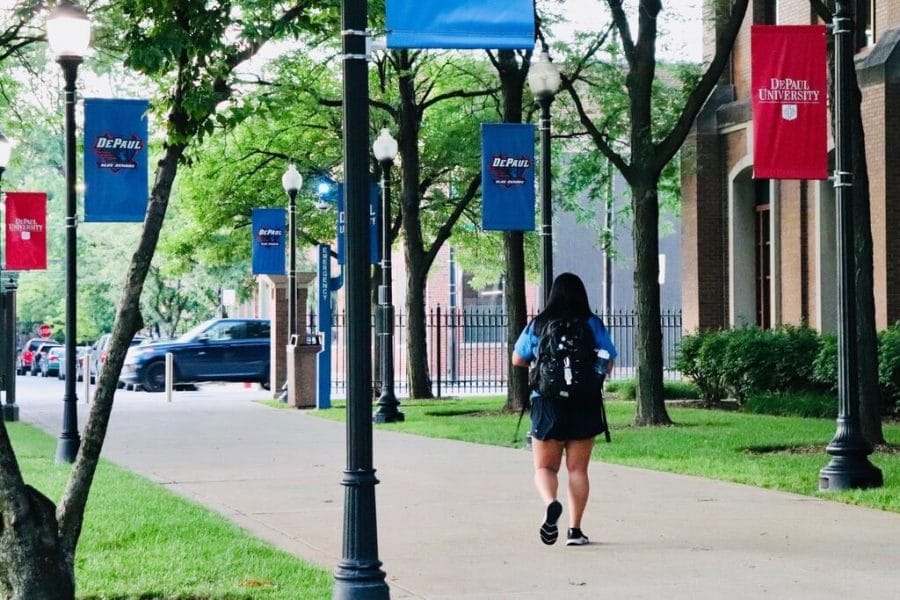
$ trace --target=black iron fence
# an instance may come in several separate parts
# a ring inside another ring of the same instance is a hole
[[[433,392],[436,397],[465,394],[488,394],[505,392],[508,381],[507,314],[502,310],[486,307],[447,310],[438,307],[426,314],[427,363]],[[629,378],[634,375],[637,358],[635,345],[636,317],[634,311],[614,311],[608,314],[600,314],[618,350],[613,379]],[[346,391],[345,312],[334,313],[332,325],[332,395],[342,397]],[[680,309],[661,313],[664,375],[668,379],[681,378],[674,367],[676,350],[682,336],[682,319]],[[398,310],[395,315],[394,338],[395,391],[400,397],[408,395],[407,368],[407,315]],[[380,385],[378,369],[373,369],[374,384],[377,389]],[[315,314],[309,314],[311,326],[316,327]],[[373,347],[377,337],[373,334]],[[374,332],[374,315],[371,320]]]

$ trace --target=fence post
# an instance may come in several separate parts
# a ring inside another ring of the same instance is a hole
[[[436,308],[436,351],[437,365],[436,369],[437,375],[437,398],[441,398],[441,379],[442,367],[441,338],[441,308],[439,303]]]

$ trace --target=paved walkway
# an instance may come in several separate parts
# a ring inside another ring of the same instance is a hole
[[[593,542],[587,547],[543,546],[536,535],[544,510],[532,486],[531,457],[526,451],[431,439],[376,430],[374,437],[379,552],[393,599],[663,598],[892,599],[900,598],[900,515],[740,485],[597,463],[591,465],[592,493],[583,527]],[[103,456],[219,512],[274,545],[331,570],[341,558],[343,490],[339,483],[345,463],[345,426],[301,411],[277,410],[252,402],[261,392],[225,386],[176,395],[171,405],[159,394],[119,392]],[[23,419],[58,434],[60,417],[59,401],[21,401]]]

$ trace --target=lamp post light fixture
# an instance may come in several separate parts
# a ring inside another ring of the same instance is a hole
[[[541,249],[542,253],[541,272],[542,304],[546,305],[553,281],[552,230],[551,187],[551,120],[550,107],[561,83],[561,77],[558,67],[550,61],[549,54],[546,48],[539,41],[534,53],[539,58],[531,64],[528,74],[528,84],[541,109],[540,121],[541,159],[540,185],[541,189]]]
[[[849,3],[837,1],[833,23],[833,33],[835,37],[834,109],[835,113],[835,181],[837,210],[838,296],[838,412],[836,434],[825,450],[832,457],[828,465],[819,471],[820,490],[827,491],[879,487],[883,485],[883,473],[867,459],[873,450],[862,434],[859,416],[857,334],[854,240],[852,198],[853,174],[852,131],[849,112],[850,104],[853,100],[851,74],[853,68],[853,23]]]
[[[399,402],[396,397],[394,389],[393,331],[394,327],[394,307],[392,303],[391,224],[390,170],[398,151],[397,139],[393,138],[388,129],[384,128],[373,144],[373,153],[381,167],[382,206],[381,233],[382,250],[381,255],[382,283],[378,291],[378,319],[380,342],[381,393],[377,402],[378,408],[373,417],[374,422],[383,423],[404,421],[404,414],[398,410]]]
[[[288,210],[289,238],[288,236],[289,252],[288,289],[289,296],[288,300],[289,313],[288,317],[289,323],[288,332],[291,337],[297,334],[297,311],[296,300],[297,296],[296,283],[296,198],[303,182],[302,176],[292,163],[282,176],[282,185],[289,199]]]
[[[5,402],[3,406],[3,420],[8,422],[19,421],[19,408],[15,401],[16,369],[15,365],[16,357],[16,334],[15,298],[16,282],[11,276],[4,283],[2,303],[3,308],[2,313],[3,317],[0,324],[3,328],[3,333],[0,337],[0,342],[3,346],[0,356],[4,358],[0,368],[0,374],[3,378],[5,391]],[[0,202],[2,202],[2,178],[11,157],[12,143],[0,132]],[[6,267],[3,258],[3,245],[0,246],[0,267]],[[1,226],[6,229],[5,221]],[[5,215],[5,203],[3,203],[4,213]],[[4,242],[0,237],[0,244]]]
[[[62,69],[64,77],[65,113],[66,246],[65,281],[65,348],[66,374],[76,373],[76,168],[75,113],[77,69],[89,49],[91,24],[83,10],[67,0],[63,0],[51,12],[46,21],[48,43]],[[65,381],[63,422],[56,455],[57,462],[74,463],[80,443],[77,421],[76,377],[66,376]]]

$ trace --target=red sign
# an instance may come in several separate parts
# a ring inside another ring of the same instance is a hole
[[[754,130],[754,178],[827,180],[827,91],[826,30],[824,25],[791,26],[753,25],[751,32],[752,109]]]
[[[6,199],[6,270],[46,270],[46,239],[46,194],[29,192],[6,192]]]
[[[48,324],[42,324],[39,329],[39,335],[43,338],[49,338],[52,334],[52,327]]]

